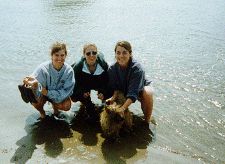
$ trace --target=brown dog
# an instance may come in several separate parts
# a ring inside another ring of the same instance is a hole
[[[123,104],[126,100],[126,99],[121,91],[120,93],[119,91],[118,96],[114,103],[110,105],[106,105],[103,110],[103,111],[100,115],[100,122],[103,133],[106,138],[114,138],[119,137],[119,133],[122,128],[129,131],[130,130],[131,130],[133,122],[133,116],[131,112],[127,108],[124,112],[124,115],[121,115],[121,114],[118,110]]]

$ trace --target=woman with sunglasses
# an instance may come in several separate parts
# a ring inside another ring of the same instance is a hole
[[[145,73],[141,66],[137,61],[133,59],[132,50],[132,48],[129,42],[125,41],[121,41],[116,44],[115,49],[115,53],[116,63],[109,67],[109,82],[111,87],[113,91],[113,96],[107,100],[105,100],[109,103],[113,103],[117,96],[117,91],[121,91],[125,94],[126,99],[125,103],[120,107],[121,115],[123,115],[125,110],[133,103],[138,99],[141,103],[141,107],[144,114],[145,121],[149,124],[153,107],[153,91],[150,85],[151,81],[148,81],[145,77]]]
[[[98,93],[98,98],[103,101],[107,98],[106,95],[106,85],[108,82],[108,75],[107,71],[108,69],[108,65],[104,59],[102,54],[98,53],[96,44],[85,44],[83,48],[83,55],[80,61],[76,64],[72,65],[72,66],[74,70],[76,83],[71,98],[73,102],[79,101],[84,105],[88,115],[88,120],[93,121],[97,118],[97,114],[95,111],[95,105],[92,103],[90,95],[91,90],[96,90]]]

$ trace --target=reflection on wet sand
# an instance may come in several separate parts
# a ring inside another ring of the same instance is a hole
[[[56,120],[54,117],[50,116],[46,120],[39,122],[35,119],[34,115],[29,116],[27,120],[25,129],[28,134],[16,142],[18,146],[19,146],[11,159],[11,162],[18,163],[26,163],[30,158],[31,160],[34,150],[40,148],[36,145],[43,145],[46,155],[52,158],[59,157],[56,159],[63,158],[67,163],[74,162],[79,162],[83,161],[87,163],[98,162],[96,163],[101,163],[106,161],[108,163],[125,163],[128,159],[132,160],[135,155],[135,160],[142,159],[148,155],[146,150],[148,146],[152,141],[154,136],[152,132],[146,124],[144,124],[142,119],[138,116],[134,116],[134,124],[132,133],[122,132],[121,131],[120,138],[114,141],[103,138],[100,125],[99,123],[94,124],[89,122],[85,119],[85,113],[79,111],[83,110],[79,110],[72,119],[72,122],[70,117],[65,113],[63,120]]]
[[[104,159],[108,163],[126,163],[126,159],[129,159],[136,155],[140,149],[144,150],[141,153],[142,155],[137,158],[142,159],[144,159],[143,158],[142,154],[146,155],[146,151],[147,147],[153,140],[155,135],[152,132],[149,128],[149,126],[144,123],[142,118],[139,117],[134,115],[134,122],[133,131],[130,133],[123,131],[120,133],[120,137],[116,140],[108,140],[104,138],[103,139],[103,135],[98,135],[103,133],[101,133],[101,128],[99,123],[93,124],[88,123],[84,120],[85,116],[85,113],[79,112],[78,112],[73,122],[71,127],[73,130],[77,132],[81,135],[80,140],[84,145],[89,146],[95,146],[93,150],[89,149],[89,154],[93,154],[92,153],[96,155],[97,152],[101,152],[99,155],[101,159],[102,154]],[[79,147],[79,145],[75,146]]]
[[[134,125],[132,134],[129,135],[125,133],[124,134],[122,133],[120,138],[119,140],[115,142],[111,142],[110,140],[105,140],[102,144],[102,152],[105,160],[109,163],[126,163],[126,159],[128,159],[132,157],[137,154],[138,150],[139,149],[143,149],[146,151],[147,146],[151,143],[153,138],[153,134],[151,130],[150,131],[149,126],[146,126],[143,121],[140,117],[134,116]]]
[[[60,139],[63,138],[68,138],[72,137],[72,133],[70,128],[68,124],[63,120],[57,120],[53,117],[51,116],[47,116],[46,120],[41,121],[37,121],[35,118],[38,116],[34,114],[27,118],[26,123],[25,129],[27,133],[28,134],[16,142],[19,147],[11,159],[10,162],[21,163],[25,163],[31,158],[33,153],[35,149],[37,149],[36,145],[40,145],[44,144],[45,153],[49,156],[54,158],[58,156],[62,151],[63,149],[63,145]]]
[[[92,122],[88,122],[88,120],[86,120],[87,116],[87,115],[82,107],[81,107],[77,113],[76,112],[76,116],[72,122],[71,128],[75,131],[81,134],[81,139],[80,139],[83,144],[89,146],[93,146],[97,144],[98,143],[98,139],[97,134],[101,133],[101,128],[99,122],[94,123]]]

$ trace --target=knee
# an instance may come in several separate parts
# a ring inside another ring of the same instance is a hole
[[[70,110],[71,106],[71,99],[69,98],[67,99],[61,103],[59,104],[58,108],[61,110],[66,111]]]
[[[71,102],[64,104],[64,109],[62,110],[66,111],[69,111],[71,107]]]
[[[146,99],[144,98],[150,99],[148,98],[152,99],[153,97],[153,88],[149,86],[145,86],[142,93],[142,98],[143,98]]]

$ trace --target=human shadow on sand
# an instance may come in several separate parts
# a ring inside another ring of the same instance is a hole
[[[147,149],[147,147],[153,140],[154,142],[155,136],[154,131],[152,130],[148,124],[144,123],[143,119],[142,119],[138,116],[134,115],[133,126],[133,130],[131,133],[123,132],[120,133],[120,137],[119,139],[114,141],[107,139],[106,138],[102,144],[102,152],[103,156],[107,163],[112,164],[121,164],[126,163],[126,159],[128,159],[132,157],[136,154],[137,154],[137,149]]]
[[[72,137],[72,133],[68,123],[63,120],[55,119],[51,114],[46,116],[45,120],[39,121],[36,119],[38,118],[37,114],[32,114],[27,118],[26,123],[25,129],[27,133],[27,135],[22,138],[15,143],[19,146],[10,161],[10,162],[15,163],[25,163],[31,158],[33,153],[35,149],[37,149],[36,145],[39,145],[44,144],[44,147],[46,155],[54,158],[58,156],[62,151],[63,149],[63,145],[61,141],[60,142],[60,138],[68,138]]]
[[[97,145],[98,139],[97,134],[100,133],[101,133],[101,129],[100,124],[98,121],[91,122],[86,118],[88,117],[83,106],[81,106],[77,112],[76,110],[75,117],[71,124],[71,129],[75,131],[76,131],[81,134],[81,142],[85,145],[89,146],[93,146]],[[99,114],[102,109],[100,108],[99,108],[96,108],[96,110]]]

